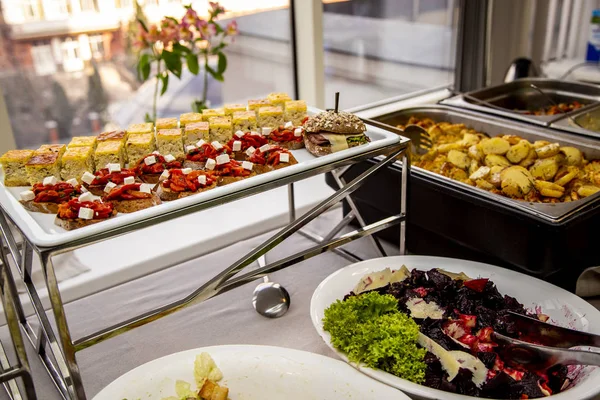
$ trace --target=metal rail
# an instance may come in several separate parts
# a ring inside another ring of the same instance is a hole
[[[34,245],[19,231],[23,239],[22,245],[18,245],[11,228],[18,228],[3,209],[0,215],[0,232],[6,244],[2,252],[3,258],[14,263],[18,269],[40,325],[39,330],[33,329],[22,313],[16,318],[12,317],[21,327],[35,349],[63,398],[77,400],[86,399],[76,355],[77,352],[190,306],[199,303],[259,278],[330,250],[337,251],[353,261],[358,257],[337,247],[396,225],[400,225],[401,236],[400,253],[405,252],[404,239],[406,216],[406,199],[409,163],[408,151],[410,142],[402,141],[331,164],[322,166],[199,204],[151,218],[51,248],[41,248]],[[288,185],[289,215],[289,224],[257,247],[185,297],[75,340],[71,335],[52,260],[53,256],[121,235],[174,218],[278,187]],[[367,225],[353,204],[352,217],[347,217],[323,238],[308,234],[317,244],[305,250],[246,273],[242,271],[294,233],[307,234],[301,229],[338,202],[345,200],[351,202],[349,195],[359,188],[371,175],[395,162],[400,158],[405,166],[402,177],[402,198],[401,213]],[[341,187],[331,196],[300,217],[296,216],[293,182],[334,170],[336,178]],[[57,329],[54,329],[44,309],[31,275],[33,252],[39,255]],[[347,184],[342,177],[345,167],[378,156],[378,162]],[[335,238],[350,223],[356,217],[361,227]],[[373,241],[377,249],[383,250],[379,242]]]

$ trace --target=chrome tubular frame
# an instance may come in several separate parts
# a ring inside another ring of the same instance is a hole
[[[77,352],[187,307],[199,303],[237,287],[327,251],[335,251],[352,261],[361,260],[356,256],[338,247],[360,238],[366,237],[389,227],[400,225],[401,236],[400,251],[403,255],[405,247],[406,198],[409,168],[409,141],[403,138],[400,142],[334,163],[200,204],[172,212],[52,248],[42,248],[35,246],[19,231],[23,243],[18,245],[12,231],[17,228],[4,209],[0,215],[0,230],[6,245],[3,259],[10,259],[17,267],[35,311],[35,317],[39,323],[39,330],[34,330],[23,314],[18,296],[12,296],[21,311],[17,318],[7,312],[7,319],[11,319],[14,327],[20,325],[46,368],[63,398],[77,400],[86,399],[76,355]],[[121,235],[174,218],[278,187],[288,185],[289,215],[289,224],[263,243],[184,298],[74,340],[70,332],[52,260],[53,256]],[[390,165],[399,159],[403,162],[401,213],[367,225],[349,196],[377,171]],[[296,216],[293,182],[331,171],[341,188],[302,216]],[[246,273],[241,273],[245,268],[259,259],[291,235],[298,232],[317,242],[314,246],[280,260],[272,262]],[[351,216],[347,216],[324,238],[301,230],[310,222],[341,200],[347,200],[352,210]],[[44,309],[31,275],[33,252],[39,256],[56,324],[54,329]],[[342,177],[344,167],[376,157],[378,162],[347,184]],[[359,223],[360,228],[337,236],[355,217]],[[379,242],[373,238],[373,243],[381,255],[385,254]]]

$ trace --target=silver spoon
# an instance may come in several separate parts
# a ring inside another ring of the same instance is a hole
[[[263,283],[261,283],[254,289],[252,302],[253,306],[258,313],[269,318],[277,318],[283,316],[288,310],[290,306],[290,296],[286,289],[279,284],[278,283],[270,282],[266,275],[263,279]]]

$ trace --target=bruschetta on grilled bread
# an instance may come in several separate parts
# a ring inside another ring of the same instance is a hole
[[[111,203],[117,212],[125,213],[129,213],[148,208],[161,203],[160,199],[151,189],[152,184],[142,183],[134,183],[132,184],[127,184],[115,187],[108,194],[104,196],[103,201],[106,203]]]
[[[169,176],[158,185],[157,189],[157,193],[161,200],[166,201],[171,201],[209,190],[217,186],[217,177],[211,172],[198,170],[178,169],[169,170]]]
[[[25,191],[20,193],[21,198],[20,203],[28,210],[35,212],[57,214],[59,205],[79,196],[82,193],[79,185],[76,180],[73,182],[58,182],[54,184],[50,184],[38,183],[34,184],[31,190]]]
[[[152,153],[139,160],[138,164],[136,166],[135,171],[141,180],[146,183],[152,183],[154,184],[159,182],[164,171],[176,168],[182,168],[182,162],[178,160],[172,155],[166,155],[164,156],[156,153]]]
[[[67,230],[72,230],[107,220],[117,214],[117,212],[110,203],[104,203],[99,200],[87,201],[80,201],[77,197],[67,202],[60,204],[58,207],[57,215],[55,219],[55,224]]]

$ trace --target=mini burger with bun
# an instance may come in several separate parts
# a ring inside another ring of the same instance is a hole
[[[304,140],[307,150],[315,156],[321,156],[367,143],[371,140],[365,134],[366,128],[365,124],[355,115],[346,112],[324,111],[308,119],[304,126],[305,131]]]

